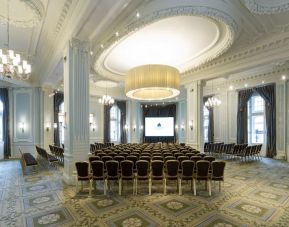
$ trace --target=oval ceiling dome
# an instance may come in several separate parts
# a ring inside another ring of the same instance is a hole
[[[176,16],[178,17],[167,18],[154,23],[143,28],[122,40],[114,47],[112,49],[105,58],[104,65],[109,71],[123,75],[129,70],[137,66],[151,64],[155,64],[170,65],[177,68],[182,72],[185,68],[187,63],[195,61],[200,55],[208,50],[216,43],[219,38],[219,30],[217,25],[211,20],[202,17],[192,16]]]

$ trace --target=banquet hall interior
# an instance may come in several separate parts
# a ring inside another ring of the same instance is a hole
[[[289,46],[289,0],[45,0],[0,0],[0,226],[155,226],[288,226],[289,220]]]

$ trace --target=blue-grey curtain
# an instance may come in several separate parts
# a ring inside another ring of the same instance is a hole
[[[126,122],[126,101],[116,101],[116,104],[117,106],[120,110],[121,115],[120,124],[121,131],[120,138],[120,142],[124,144],[125,143],[127,143],[127,137],[125,127],[124,129]]]
[[[104,143],[106,143],[110,142],[110,110],[112,106],[108,105],[104,105]]]
[[[255,91],[264,99],[265,103],[266,126],[266,156],[272,158],[277,155],[276,154],[276,105],[275,84],[271,84],[266,86],[254,88],[254,92]]]
[[[6,88],[0,88],[0,99],[3,104],[3,131],[4,149],[4,158],[7,159],[11,156],[10,142],[9,127],[9,100],[8,89]]]
[[[242,144],[247,143],[248,139],[248,132],[247,107],[247,103],[248,101],[251,97],[254,91],[252,90],[254,89],[246,89],[248,90],[243,90],[239,91],[238,96],[238,103],[237,122],[237,142],[238,144]]]
[[[209,113],[209,117],[208,132],[207,139],[208,137],[208,142],[213,143],[214,141],[214,112],[213,108],[209,108],[205,107],[208,109]],[[203,103],[205,103],[208,99],[209,98],[213,96],[207,96],[203,98]]]
[[[62,93],[56,93],[54,96],[54,124],[55,122],[57,124],[57,128],[54,128],[54,143],[56,146],[60,146],[59,129],[60,126],[58,116],[60,110],[60,106],[64,100],[64,94]]]
[[[176,118],[176,104],[169,104],[169,105],[149,106],[145,107],[145,106],[142,107],[143,113],[143,118],[144,132],[145,130],[145,118],[148,117],[174,117],[175,120]],[[176,140],[176,134],[175,132],[175,136],[171,137],[144,137],[143,141],[146,142],[152,143],[159,142],[175,142]]]

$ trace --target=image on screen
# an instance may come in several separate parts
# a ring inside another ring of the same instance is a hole
[[[145,120],[145,136],[149,137],[158,136],[174,136],[174,118],[172,117],[146,117]]]

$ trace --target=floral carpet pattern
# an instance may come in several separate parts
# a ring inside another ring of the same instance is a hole
[[[92,197],[88,197],[87,187],[82,191],[76,193],[74,186],[69,186],[62,182],[62,169],[49,169],[42,167],[37,171],[27,169],[27,174],[23,176],[19,160],[0,161],[0,227],[8,227],[13,226],[22,227],[63,226],[122,226],[126,227],[161,226],[201,226],[222,227],[245,226],[273,226],[277,227],[284,226],[289,226],[289,163],[264,158],[260,161],[254,161],[247,163],[241,163],[237,161],[228,160],[225,171],[225,182],[220,193],[218,182],[212,184],[212,196],[209,196],[205,188],[204,182],[197,182],[197,196],[193,196],[190,182],[183,182],[183,196],[178,195],[175,182],[168,182],[167,195],[162,195],[163,188],[162,183],[154,182],[152,196],[148,195],[147,182],[139,182],[138,195],[132,195],[132,186],[129,182],[124,184],[123,196],[119,196],[117,183],[111,183],[107,196],[103,195],[103,183],[97,183],[96,188],[92,192]]]

